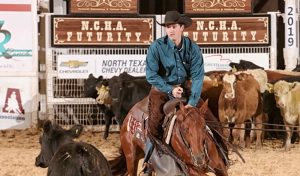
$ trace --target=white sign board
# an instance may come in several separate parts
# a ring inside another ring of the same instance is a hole
[[[80,79],[80,78],[84,79],[88,78],[88,75],[92,73],[93,75],[97,77],[101,75],[105,78],[110,78],[121,73],[126,72],[131,75],[136,76],[145,76],[145,63],[146,55],[59,55],[57,61],[57,71],[59,79]]]
[[[35,29],[34,28],[36,21],[35,22],[36,12],[33,14],[31,0],[22,0],[24,1],[16,0],[1,0],[0,5],[0,72],[32,72],[37,70],[35,63],[33,59],[33,51],[36,46],[34,40],[38,36],[34,36]]]
[[[65,79],[63,78],[69,79],[88,78],[88,75],[91,73],[95,74],[95,63],[96,59],[100,56],[96,55],[59,55],[57,59],[57,66],[58,78],[61,79]]]
[[[29,128],[31,124],[32,120],[33,102],[32,102],[35,98],[32,92],[35,78],[25,77],[1,77],[0,82],[0,129],[5,129],[14,128],[18,129]]]
[[[57,64],[58,78],[63,79],[76,79],[81,78],[86,79],[91,72],[95,77],[102,76],[105,78],[110,78],[121,73],[126,72],[131,75],[136,76],[145,76],[146,61],[146,55],[59,55]],[[269,53],[242,53],[240,54],[203,54],[204,60],[205,71],[220,70],[230,70],[231,68],[228,63],[232,62],[239,63],[240,60],[244,60],[252,62],[257,65],[269,70]]]
[[[113,76],[118,75],[121,73],[126,72],[131,75],[134,76],[145,76],[146,59],[146,55],[103,55],[98,59],[96,61],[96,74],[97,76],[101,75],[105,78],[110,78]]]
[[[205,70],[205,72],[216,70],[230,70],[231,68],[229,65],[230,61],[231,62],[239,63],[240,60],[244,60],[249,61],[257,65],[266,69],[269,69],[269,53],[243,53],[239,54],[203,54]]]

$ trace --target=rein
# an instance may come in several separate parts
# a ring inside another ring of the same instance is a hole
[[[179,127],[179,133],[182,141],[186,148],[186,150],[188,150],[193,162],[192,161],[193,166],[197,168],[198,167],[202,166],[209,167],[209,166],[205,164],[209,162],[209,159],[207,147],[207,143],[206,136],[204,140],[205,145],[204,146],[204,150],[200,155],[200,157],[206,159],[203,162],[203,163],[198,164],[197,159],[197,155],[196,157],[190,147],[190,145],[186,139],[185,138],[183,134],[182,129],[183,128]],[[189,111],[189,112],[184,115],[187,116],[189,115],[191,111]],[[207,128],[205,128],[205,133],[208,133]]]
[[[179,132],[179,133],[183,142],[186,147],[186,148],[189,152],[193,162],[192,163],[193,166],[198,169],[204,168],[208,168],[211,172],[215,173],[214,169],[208,164],[210,160],[210,158],[208,154],[208,144],[205,136],[204,145],[204,150],[201,154],[200,157],[204,158],[205,160],[204,159],[203,163],[198,164],[197,162],[197,158],[193,153],[188,142],[187,142],[182,133],[180,129]],[[205,133],[208,134],[209,134],[209,131],[205,130]]]
[[[189,142],[186,140],[182,131],[185,130],[180,127],[178,129],[180,136],[181,139],[184,145],[186,150],[188,151],[190,156],[192,160],[192,166],[193,166],[198,169],[204,169],[202,170],[208,169],[210,172],[215,173],[215,169],[222,170],[217,168],[214,169],[211,165],[210,167],[209,163],[211,159],[208,152],[208,141],[210,137],[212,138],[213,142],[217,143],[214,137],[212,132],[209,127],[205,124],[205,126],[203,129],[203,133],[205,136],[204,143],[203,141],[204,149],[199,156],[195,156],[195,155],[191,149],[190,146]],[[199,157],[203,159],[201,163],[199,163],[197,162]],[[189,116],[187,115],[192,111],[189,111],[189,112],[185,114],[185,116]],[[185,117],[187,118],[189,117]]]

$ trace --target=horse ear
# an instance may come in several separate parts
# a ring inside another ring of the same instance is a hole
[[[208,98],[202,105],[199,109],[200,113],[204,114],[204,112],[205,114],[208,108]]]

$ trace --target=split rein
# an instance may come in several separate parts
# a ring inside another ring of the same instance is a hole
[[[203,125],[201,132],[205,131],[204,132],[205,137],[204,139],[203,146],[204,144],[204,149],[199,156],[196,156],[191,149],[189,142],[186,140],[184,136],[182,131],[186,130],[187,129],[182,129],[182,127],[179,127],[179,133],[182,141],[186,148],[189,152],[191,158],[193,162],[192,163],[193,166],[198,169],[207,168],[212,172],[215,173],[214,169],[208,164],[210,160],[210,158],[208,152],[208,143],[207,141],[208,135],[213,138],[215,138],[214,137],[209,127],[205,124]],[[185,114],[184,115],[184,116],[188,116],[191,111],[190,111]],[[201,163],[198,162],[197,158],[201,158]]]
[[[247,130],[255,130],[266,131],[283,132],[288,131],[290,130],[283,129],[274,129],[266,128],[262,129],[252,128],[245,128],[229,127],[225,127],[220,124],[226,124],[228,123],[224,123],[217,121],[219,122],[213,121],[209,121],[207,120],[205,121],[211,123],[211,127],[228,128],[232,129]],[[300,126],[292,125],[277,124],[267,123],[262,123],[248,122],[244,122],[244,124],[259,124],[267,126],[280,127],[284,127],[297,128]],[[300,130],[291,130],[291,131],[295,132],[300,131]],[[231,123],[235,125],[239,123]]]

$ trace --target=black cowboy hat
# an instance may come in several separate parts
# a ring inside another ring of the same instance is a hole
[[[192,23],[192,22],[191,18],[188,17],[184,15],[181,15],[179,12],[175,11],[167,11],[166,14],[164,23],[157,23],[160,24],[162,26],[164,26],[172,24],[183,24],[186,28],[190,26]]]

